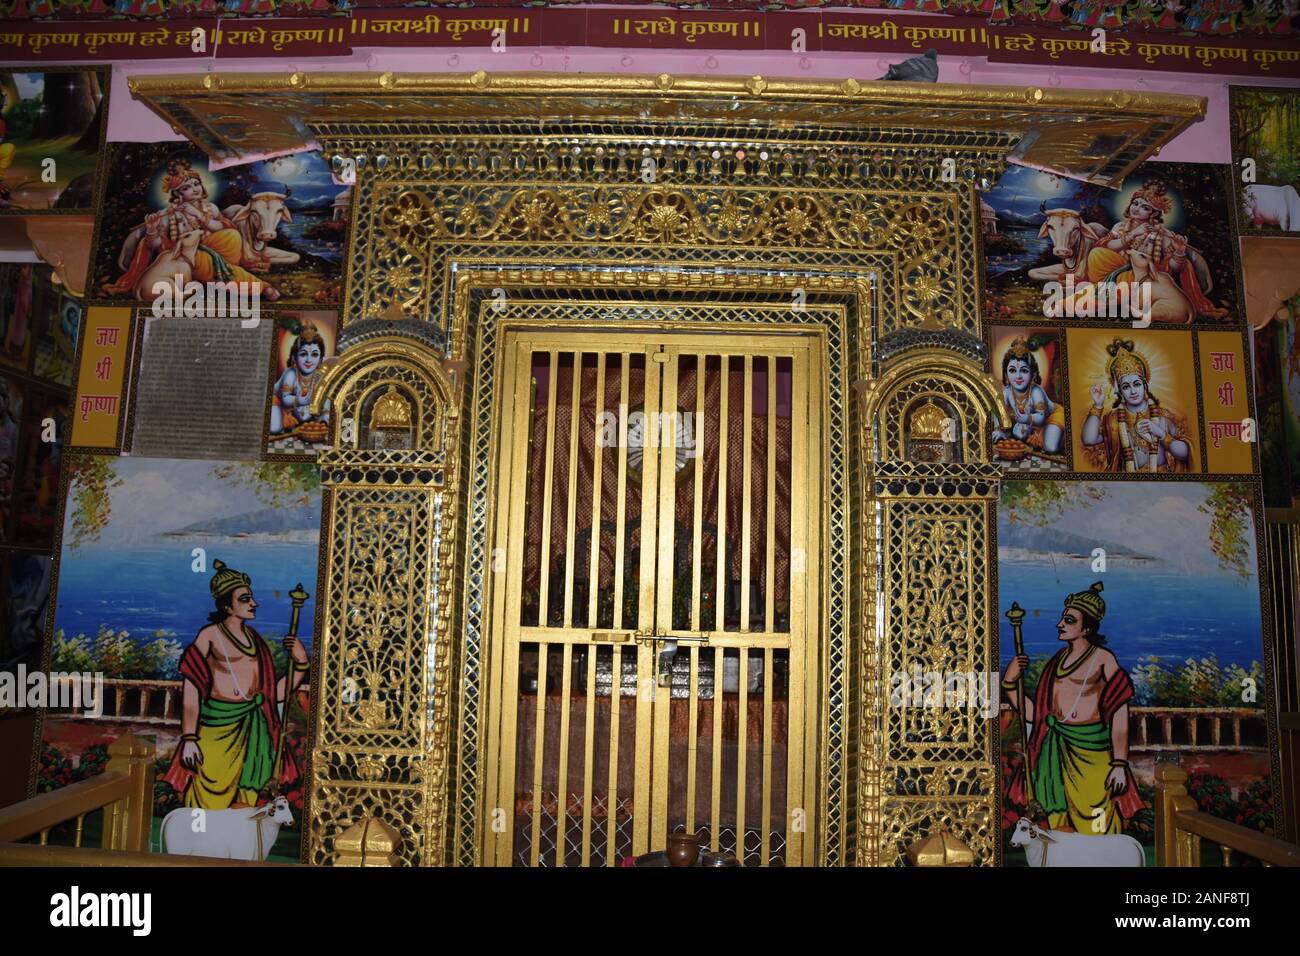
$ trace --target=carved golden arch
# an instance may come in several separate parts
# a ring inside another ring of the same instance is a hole
[[[360,443],[368,421],[363,421],[363,412],[376,394],[394,387],[411,403],[411,423],[415,449],[431,452],[444,451],[451,437],[446,426],[454,424],[458,416],[452,382],[442,367],[442,358],[429,347],[414,339],[387,336],[347,348],[337,361],[324,369],[324,377],[311,405],[313,413],[320,414],[328,401],[331,412],[331,443],[335,449],[364,450]],[[354,423],[350,428],[344,424],[348,419]]]
[[[863,421],[877,424],[878,445],[875,451],[876,461],[907,459],[907,424],[911,411],[931,399],[938,399],[953,409],[957,417],[956,439],[960,444],[965,463],[989,462],[989,436],[994,427],[1010,427],[1009,417],[994,382],[976,362],[946,350],[934,348],[916,352],[888,368],[882,376],[870,384]]]

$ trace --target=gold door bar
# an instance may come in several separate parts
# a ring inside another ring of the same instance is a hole
[[[772,769],[773,729],[772,722],[773,700],[773,648],[769,646],[764,649],[763,678],[764,682],[763,699],[762,789],[761,834],[761,866],[768,866],[770,862],[772,819]],[[787,732],[787,753],[789,748],[789,736]],[[787,789],[787,805],[790,795]],[[769,623],[772,614],[769,610]]]
[[[736,824],[736,856],[741,865],[745,865],[745,819],[747,788],[746,783],[748,712],[748,649],[743,647],[739,651],[739,664],[737,736],[737,801]]]
[[[693,515],[691,609],[690,626],[693,631],[700,631],[700,608],[702,563],[702,546],[704,462],[702,456],[705,438],[705,375],[707,356],[701,353],[696,356],[696,381],[694,445],[691,450],[694,456],[693,463],[694,508]],[[693,808],[689,812],[693,819]]]
[[[613,649],[613,660],[609,746],[608,790],[606,809],[607,839],[607,866],[614,867],[618,865],[617,852],[617,814],[619,802],[618,777],[618,768],[622,672],[622,647],[615,645]]]
[[[776,516],[777,416],[776,407],[777,393],[776,356],[767,356],[767,458],[766,473],[767,477],[766,496],[766,558],[764,576],[765,612],[765,633],[770,636],[775,630],[775,592]]]
[[[630,367],[630,354],[625,351],[621,353],[620,376],[620,398],[618,412],[617,493],[616,536],[615,560],[613,628],[623,628],[623,594],[627,469],[627,444]],[[641,627],[640,621],[634,626]]]
[[[712,852],[718,852],[720,847],[722,755],[722,713],[725,653],[724,648],[716,647],[714,654],[713,734],[712,743],[710,844]]]
[[[549,621],[550,542],[554,472],[554,449],[557,403],[558,352],[552,348],[549,353],[549,370],[545,462],[545,478],[543,488],[543,511],[541,537],[539,600],[539,626],[546,627]]]
[[[567,628],[572,624],[573,582],[576,524],[578,452],[579,448],[582,351],[573,352],[573,376],[570,405],[570,435],[567,480],[566,546],[565,555],[565,586],[563,616],[563,626]]]
[[[560,751],[557,790],[558,805],[556,820],[556,867],[564,867],[567,846],[568,814],[568,771],[570,744],[572,664],[573,644],[565,643],[562,650],[561,704],[559,744]]]
[[[585,709],[583,794],[582,800],[583,812],[581,845],[582,849],[582,867],[589,867],[591,862],[594,744],[596,701],[596,671],[597,645],[593,644],[587,650],[587,661]],[[618,701],[618,681],[614,680],[612,701],[616,705]]]
[[[542,793],[545,728],[545,709],[548,651],[550,646],[544,643],[538,643],[538,672],[535,702],[534,777],[531,801],[532,824],[531,829],[530,866],[536,867],[539,861],[540,831],[543,797]]]
[[[655,581],[655,633],[661,635],[671,627],[673,604],[675,526],[677,469],[677,431],[680,354],[674,350],[665,356],[662,352],[651,356],[663,375],[661,394],[666,397],[654,418],[653,443],[658,456],[659,476],[657,571]],[[655,672],[653,736],[652,850],[666,848],[668,827],[670,737],[671,727],[672,676],[670,669],[666,685],[661,683],[658,676],[661,663],[657,657],[661,646],[657,644],[651,665]],[[642,528],[652,523],[643,518]],[[657,361],[662,355],[667,361]]]
[[[598,611],[600,557],[602,504],[601,494],[604,452],[601,439],[602,432],[601,423],[604,412],[606,361],[606,353],[600,352],[597,357],[596,389],[593,428],[593,483],[592,506],[592,531],[590,544],[587,628],[599,628]]]
[[[745,354],[743,358],[743,459],[742,482],[741,543],[740,632],[747,632],[750,628],[750,598],[751,522],[752,442],[753,406],[752,398],[753,382],[753,355]]]

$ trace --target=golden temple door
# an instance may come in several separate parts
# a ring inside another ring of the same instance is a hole
[[[823,518],[821,340],[809,334],[515,331],[508,334],[499,418],[496,520],[492,632],[489,772],[484,860],[497,865],[617,865],[625,857],[663,849],[670,831],[697,831],[706,847],[731,851],[747,865],[812,863],[819,698],[819,542]]]

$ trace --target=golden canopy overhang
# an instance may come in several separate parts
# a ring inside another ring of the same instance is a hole
[[[469,74],[330,72],[182,74],[130,77],[132,93],[219,162],[302,148],[319,135],[427,132],[430,136],[489,128],[555,134],[596,124],[660,137],[688,127],[695,138],[711,129],[727,141],[746,131],[795,133],[805,137],[915,146],[927,142],[927,132],[960,133],[970,146],[1005,149],[1016,162],[1102,185],[1118,185],[1126,174],[1205,114],[1206,99],[1178,94],[845,80],[547,73],[477,73]]]

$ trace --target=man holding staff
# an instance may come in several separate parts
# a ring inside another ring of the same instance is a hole
[[[1087,834],[1120,833],[1124,822],[1143,807],[1128,761],[1129,703],[1134,695],[1133,684],[1097,630],[1105,613],[1101,581],[1086,590],[1068,595],[1057,628],[1059,640],[1066,643],[1044,666],[1033,699],[1021,701],[1018,684],[1029,664],[1029,657],[1021,652],[1009,663],[1001,682],[1006,701],[1031,728],[1026,757],[1034,800],[1043,808],[1053,829],[1068,829]],[[1026,804],[1025,779],[1017,775],[1007,796],[1015,803]]]

